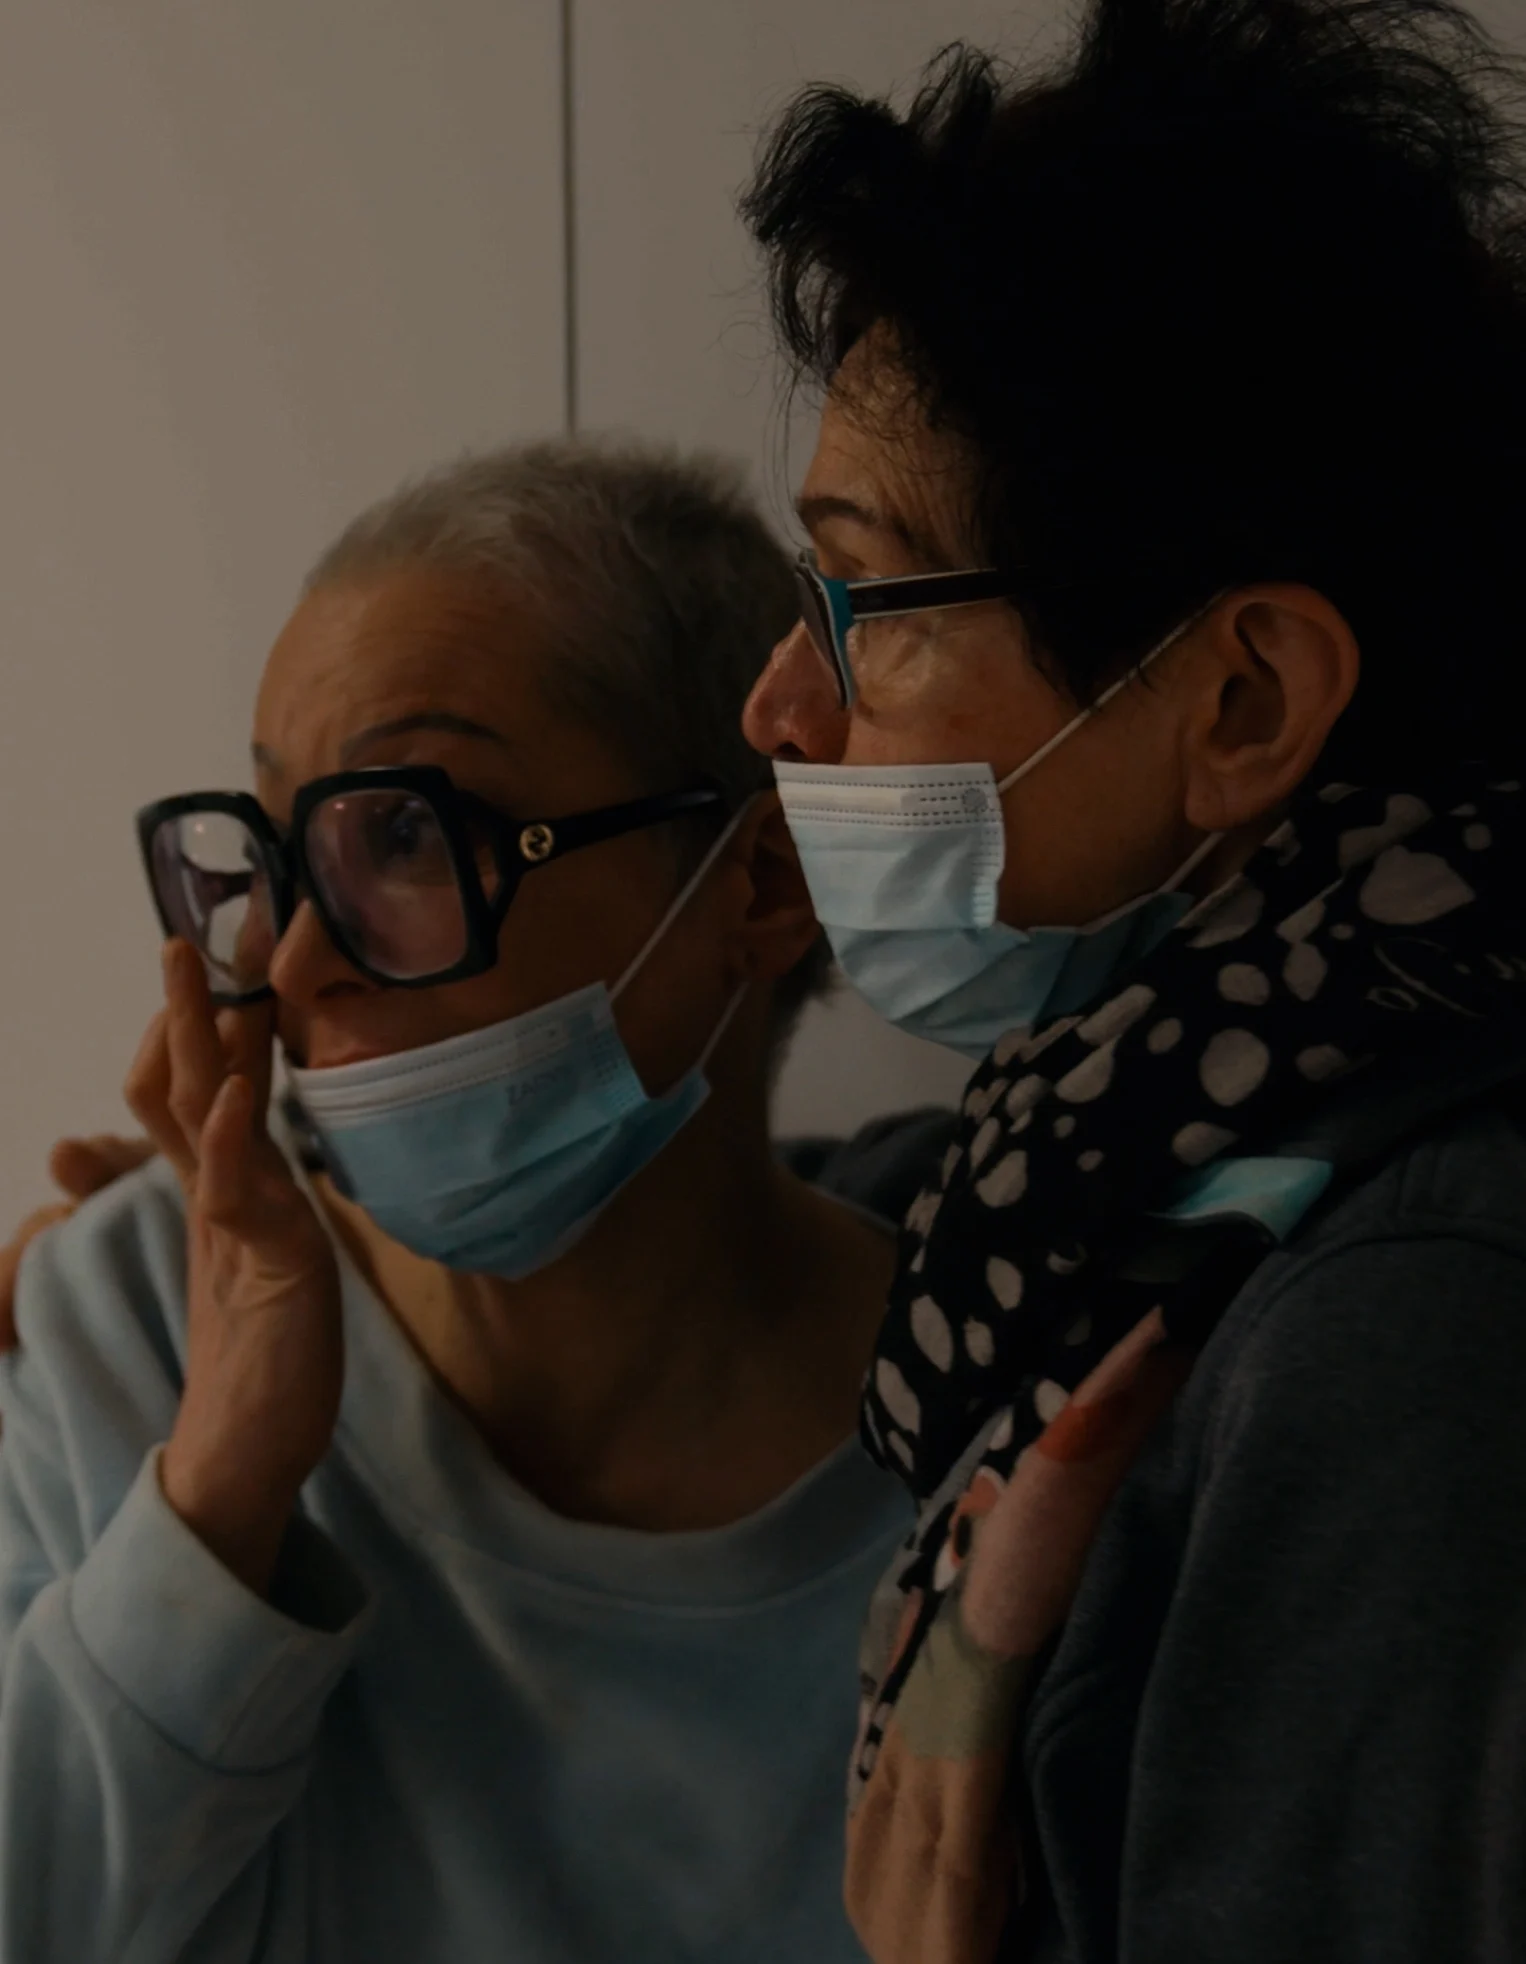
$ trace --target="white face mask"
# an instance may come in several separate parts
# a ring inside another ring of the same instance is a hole
[[[847,980],[888,1020],[911,1033],[979,1059],[1006,1033],[1086,1008],[1163,939],[1196,903],[1179,888],[1219,841],[1218,833],[1206,837],[1163,886],[1084,926],[1016,929],[997,920],[997,892],[1006,857],[1001,795],[1034,769],[1202,617],[1200,613],[1175,630],[1138,664],[998,784],[988,763],[870,768],[776,764],[780,798],[818,916]]]

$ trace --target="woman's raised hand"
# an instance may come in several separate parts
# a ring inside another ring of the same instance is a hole
[[[216,1556],[257,1593],[265,1593],[299,1489],[326,1451],[336,1422],[343,1379],[339,1276],[330,1238],[266,1128],[274,1028],[269,1004],[215,1013],[199,956],[185,943],[169,942],[164,953],[166,1008],[152,1022],[127,1081],[126,1100],[157,1148],[173,1164],[186,1193],[188,1212],[188,1324],[186,1388],[159,1470],[166,1499]]]

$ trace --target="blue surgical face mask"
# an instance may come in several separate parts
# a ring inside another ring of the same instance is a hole
[[[1085,926],[1015,929],[997,919],[998,885],[1006,858],[1001,796],[1049,755],[1140,671],[1137,667],[998,784],[988,763],[871,768],[778,764],[774,775],[816,912],[847,980],[888,1020],[914,1035],[980,1059],[1007,1033],[1086,1008],[1162,940],[1196,904],[1179,886],[1219,841],[1210,834],[1164,886]],[[1144,667],[1187,631],[1184,625],[1145,658]]]
[[[618,1192],[652,1161],[704,1104],[709,1092],[705,1068],[742,996],[739,989],[693,1066],[663,1095],[649,1096],[636,1073],[614,1022],[614,1004],[718,858],[743,814],[739,811],[612,990],[599,982],[520,1016],[431,1045],[332,1069],[289,1069],[287,1074],[337,1183],[384,1231],[412,1251],[456,1269],[518,1279],[556,1260],[579,1240]]]

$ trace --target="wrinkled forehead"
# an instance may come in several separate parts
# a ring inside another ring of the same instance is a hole
[[[928,570],[971,564],[971,495],[974,479],[973,462],[966,445],[953,433],[930,425],[916,390],[886,338],[870,334],[855,345],[843,360],[823,407],[816,445],[798,500],[802,517],[810,528],[834,515],[881,530]]]
[[[406,567],[317,589],[301,600],[277,637],[267,660],[256,703],[253,736],[258,749],[295,767],[336,768],[339,751],[366,729],[425,714],[484,725],[510,736],[539,713],[533,623],[528,610],[469,576],[423,567]]]
[[[505,769],[527,797],[558,799],[621,777],[620,763],[602,737],[551,700],[541,683],[548,638],[530,603],[484,577],[448,568],[407,566],[318,588],[301,600],[270,651],[256,704],[253,739],[261,775],[293,784],[336,770],[384,762],[436,761],[488,792],[505,783]]]
[[[299,718],[369,692],[407,692],[441,697],[464,694],[479,708],[509,702],[524,690],[535,658],[533,621],[528,607],[515,605],[513,596],[465,573],[425,566],[402,566],[316,588],[301,599],[276,638],[266,663],[256,709],[257,718]]]

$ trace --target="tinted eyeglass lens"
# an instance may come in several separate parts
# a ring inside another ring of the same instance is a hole
[[[276,939],[268,880],[258,840],[237,816],[217,811],[192,811],[162,822],[153,835],[151,855],[153,880],[159,903],[173,933],[191,943],[201,953],[212,989],[219,994],[244,994],[264,987]]]
[[[468,951],[468,925],[449,842],[434,806],[414,792],[392,788],[343,792],[315,807],[308,819],[304,844],[311,877],[331,918],[347,937],[354,955],[380,976],[399,981],[418,980],[452,969]]]

